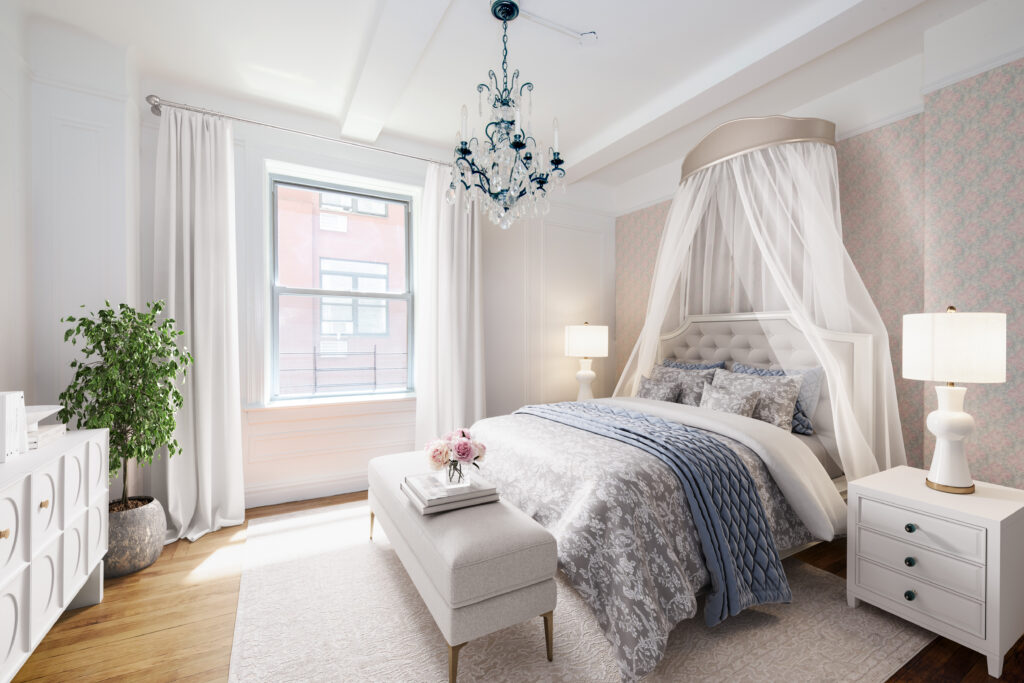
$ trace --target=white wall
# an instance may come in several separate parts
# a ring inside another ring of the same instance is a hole
[[[31,380],[31,346],[28,186],[29,166],[28,71],[24,56],[23,25],[19,10],[14,3],[0,2],[0,208],[0,333],[0,390],[24,390],[29,403],[36,402]]]
[[[366,488],[366,462],[376,455],[414,449],[415,398],[405,397],[340,402],[268,403],[270,228],[267,163],[279,162],[421,186],[426,164],[244,124],[236,124],[236,204],[239,256],[240,324],[241,329],[246,503],[250,507]],[[543,222],[522,223],[505,232],[489,223],[484,223],[485,331],[488,413],[506,413],[526,403],[574,398],[577,361],[563,357],[563,326],[573,322],[614,323],[614,221],[612,216],[571,208],[565,202],[590,200],[584,194],[569,192]],[[321,134],[336,135],[331,123],[154,79],[143,79],[140,96],[155,92],[162,97]],[[160,120],[144,110],[141,145],[141,236],[143,271],[150,258],[156,136]],[[614,379],[603,371],[604,361],[596,361],[597,393],[609,393]],[[406,149],[444,160],[444,150]],[[150,287],[143,281],[144,297]]]
[[[326,135],[337,135],[336,123],[190,89],[150,78],[138,80],[131,52],[46,20],[33,19],[25,30],[29,69],[21,58],[17,28],[0,47],[0,98],[8,125],[2,126],[2,149],[23,149],[4,158],[0,170],[4,195],[2,268],[4,288],[23,297],[3,296],[4,350],[0,364],[0,386],[29,388],[30,401],[53,403],[69,379],[73,348],[63,342],[63,316],[110,301],[142,304],[151,293],[153,191],[157,122],[141,99],[150,93]],[[247,505],[253,506],[366,488],[365,462],[374,455],[413,448],[415,398],[405,397],[368,401],[281,405],[267,405],[270,246],[266,163],[273,160],[421,186],[424,164],[243,124],[236,127],[236,175]],[[614,235],[611,215],[571,208],[572,201],[590,205],[595,198],[582,187],[561,200],[543,223],[522,224],[505,233],[487,223],[484,237],[488,311],[486,327],[489,414],[503,413],[530,402],[570,399],[575,395],[576,360],[562,356],[563,325],[586,321],[614,326]],[[608,394],[613,380],[598,359],[596,393]],[[415,148],[415,143],[388,140],[384,143],[444,159],[447,151]],[[4,28],[17,26],[0,14]],[[522,319],[511,328],[508,321],[518,315]]]
[[[484,258],[485,344],[487,411],[490,416],[508,413],[525,404],[569,400],[576,398],[578,359],[564,357],[564,326],[570,324],[605,324],[614,332],[614,217],[569,205],[575,198],[571,187],[568,193],[543,220],[521,222],[505,232],[487,223],[484,235]],[[609,396],[615,381],[612,359],[595,359],[593,366],[598,376],[593,388],[596,396]],[[610,339],[609,348],[614,348],[614,339]]]
[[[426,165],[422,162],[341,145],[238,122],[234,124],[236,187],[236,225],[238,242],[239,316],[243,409],[243,446],[246,504],[250,507],[366,489],[366,461],[378,455],[412,449],[414,440],[415,400],[409,396],[381,397],[363,401],[269,402],[271,322],[270,284],[272,251],[268,164],[289,164],[333,173],[354,175],[422,188]],[[174,100],[325,135],[337,135],[328,122],[155,79],[143,78],[139,98],[152,93]],[[153,199],[157,137],[160,120],[143,106],[139,164],[141,170],[140,245],[144,273],[152,258]],[[142,280],[143,298],[151,296],[151,282]]]
[[[135,213],[136,199],[132,146],[136,139],[136,120],[129,106],[134,76],[128,51],[47,20],[33,19],[28,24],[28,50],[31,73],[31,288],[34,401],[54,404],[73,373],[68,365],[76,350],[64,341],[62,317],[80,312],[81,305],[92,311],[105,301],[135,303],[138,274]]]

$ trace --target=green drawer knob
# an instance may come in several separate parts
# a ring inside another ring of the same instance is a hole
[[[916,564],[916,559],[913,557],[906,557],[904,561],[905,565],[908,567],[914,567]]]
[[[916,531],[917,527],[912,523],[907,523],[904,528],[907,533],[913,533]]]
[[[908,601],[912,601],[916,598],[916,594],[913,590],[909,590],[904,593],[904,598]]]

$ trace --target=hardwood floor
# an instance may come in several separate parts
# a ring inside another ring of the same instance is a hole
[[[937,637],[889,679],[888,683],[971,683],[997,680],[988,676],[986,658],[981,654],[941,637]],[[801,560],[842,577],[846,578],[846,538],[832,542],[820,544],[796,555]],[[1006,656],[1003,672],[1000,681],[1024,682],[1024,637],[1021,637]]]
[[[158,683],[168,681],[223,681],[227,680],[247,524],[210,533],[193,543],[183,540],[166,546],[155,564],[131,576],[105,580],[102,604],[67,612],[61,617],[17,675],[14,681],[139,681]],[[365,499],[365,491],[315,500],[247,510],[248,519]]]
[[[211,533],[194,543],[180,541],[166,546],[155,564],[139,573],[106,581],[102,604],[65,613],[41,643],[14,681],[141,681],[157,683],[167,681],[223,681],[227,680],[247,524]],[[938,637],[890,679],[890,683],[976,682],[988,680],[984,656]],[[801,560],[845,578],[847,546],[843,540],[817,545],[797,555]],[[366,499],[365,492],[247,510],[248,519]],[[1002,681],[1024,681],[1024,637],[1007,656]]]

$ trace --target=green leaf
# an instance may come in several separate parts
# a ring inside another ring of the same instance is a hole
[[[147,304],[148,312],[141,314],[123,302],[113,309],[107,301],[105,307],[85,317],[70,320],[76,324],[65,332],[65,339],[75,345],[81,340],[81,356],[70,362],[75,374],[70,385],[60,394],[61,410],[58,418],[67,425],[74,420],[79,428],[106,428],[110,430],[110,477],[119,474],[123,461],[131,459],[142,465],[151,463],[155,455],[165,452],[168,457],[181,453],[182,449],[174,437],[176,412],[184,403],[178,387],[186,376],[186,369],[193,361],[192,355],[179,349],[173,340],[182,333],[166,320],[158,323],[156,315],[165,306],[161,300]]]

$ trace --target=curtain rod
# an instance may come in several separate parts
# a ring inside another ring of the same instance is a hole
[[[145,99],[154,115],[160,116],[164,106],[215,116],[222,118],[264,127],[349,146],[393,155],[450,167],[452,163],[439,161],[435,159],[352,141],[289,128],[269,123],[223,113],[217,111],[163,99],[150,93]]]

